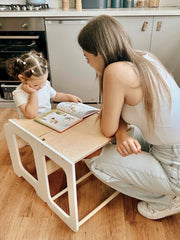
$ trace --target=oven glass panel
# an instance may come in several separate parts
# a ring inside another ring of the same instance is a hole
[[[30,50],[35,50],[39,52],[42,52],[45,57],[47,58],[46,42],[45,34],[44,30],[43,32],[35,32],[31,31],[27,32],[16,32],[18,31],[12,32],[2,32],[1,30],[0,35],[0,98],[4,99],[5,100],[12,100],[12,92],[20,82],[15,81],[7,74],[6,67],[6,62],[11,58],[18,57],[27,52],[32,51]]]
[[[6,61],[11,58],[17,57],[23,54],[32,50],[35,50],[39,52],[43,52],[46,58],[47,57],[46,53],[46,49],[45,38],[43,33],[34,33],[34,40],[31,32],[30,38],[28,40],[28,36],[25,36],[19,35],[14,36],[14,40],[13,37],[14,32],[12,35],[10,35],[3,39],[0,39],[0,73],[1,71],[0,77],[0,81],[9,80],[13,80],[8,75],[6,71]],[[4,38],[7,35],[3,35]],[[9,36],[10,36],[11,39],[9,39]]]

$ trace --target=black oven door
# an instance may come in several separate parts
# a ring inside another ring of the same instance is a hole
[[[7,32],[0,32],[0,90],[1,98],[5,99],[10,100],[12,99],[12,95],[11,93],[20,82],[17,82],[9,76],[8,75],[6,69],[6,63],[8,59],[20,56],[21,55],[32,50],[35,50],[39,52],[42,52],[45,57],[47,58],[46,44],[45,32],[44,31],[36,32],[31,31],[25,32],[9,32],[5,31]]]
[[[6,61],[11,58],[20,56],[26,52],[28,52],[31,50],[35,50],[41,52],[47,57],[46,50],[45,33],[43,32],[18,32],[11,32],[13,33],[7,32],[0,32],[0,73],[1,71],[0,77],[0,81],[9,80],[14,80],[7,75],[6,68]]]

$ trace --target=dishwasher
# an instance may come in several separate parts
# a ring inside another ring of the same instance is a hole
[[[78,44],[77,37],[81,29],[85,26],[89,19],[78,19],[46,18],[45,20],[47,43],[48,55],[50,67],[50,71],[52,87],[57,91],[66,93],[70,93],[78,96],[82,99],[84,103],[100,103],[99,84],[98,80],[96,77],[96,73],[94,69],[88,65],[82,50]]]

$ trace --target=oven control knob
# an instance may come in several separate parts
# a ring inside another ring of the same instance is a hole
[[[32,11],[33,10],[33,6],[32,5],[28,5],[27,8],[28,10]]]
[[[25,11],[27,10],[26,6],[22,6],[22,10]]]
[[[28,26],[28,25],[25,21],[21,26],[21,27],[26,29]]]

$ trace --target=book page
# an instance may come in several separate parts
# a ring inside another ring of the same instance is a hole
[[[80,118],[83,118],[88,116],[96,112],[99,112],[100,110],[98,108],[92,107],[82,103],[66,102],[62,102],[58,104],[56,108],[64,111]]]
[[[61,132],[69,128],[82,120],[82,119],[57,109],[55,109],[45,114],[39,116],[35,118],[35,121],[39,122],[56,130],[60,132]]]

